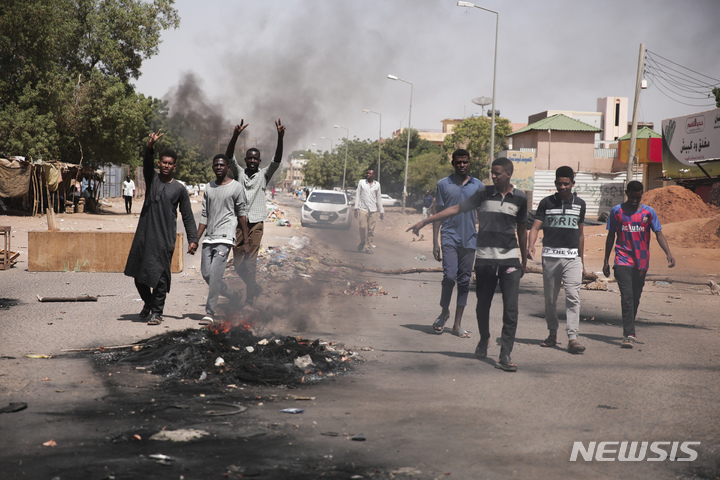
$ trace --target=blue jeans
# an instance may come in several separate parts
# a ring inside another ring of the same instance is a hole
[[[201,273],[203,278],[209,286],[209,289],[205,309],[207,314],[214,315],[217,307],[219,295],[222,295],[228,298],[234,297],[229,291],[227,284],[223,281],[223,277],[227,261],[228,254],[232,246],[230,244],[216,243],[202,244]]]
[[[635,336],[635,319],[639,305],[640,298],[644,287],[646,271],[641,271],[633,267],[616,265],[614,268],[614,273],[621,295],[621,303],[623,326],[623,337]]]
[[[518,319],[518,308],[519,286],[523,273],[520,267],[481,265],[476,264],[475,269],[477,285],[476,289],[477,301],[476,314],[481,341],[486,341],[490,339],[489,323],[490,309],[497,284],[499,283],[503,301],[503,324],[501,338],[501,348],[500,357],[509,357],[513,349]]]
[[[476,249],[459,247],[454,245],[448,245],[442,244],[442,251],[443,277],[441,284],[442,286],[440,305],[442,309],[448,309],[449,307],[454,287],[456,283],[458,290],[456,304],[459,306],[466,306],[469,291],[469,287]]]

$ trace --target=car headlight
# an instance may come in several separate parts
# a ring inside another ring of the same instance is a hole
[[[307,212],[312,212],[312,209],[306,204],[303,205],[303,210]]]
[[[348,208],[345,208],[338,211],[340,212],[338,213],[342,214],[346,214],[348,212]]]

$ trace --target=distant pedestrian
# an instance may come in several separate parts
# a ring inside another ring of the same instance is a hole
[[[128,174],[123,184],[123,195],[125,203],[126,213],[130,214],[132,207],[132,201],[134,194],[136,188],[134,182]]]
[[[461,327],[462,319],[467,302],[475,257],[477,243],[476,214],[474,209],[446,219],[441,222],[433,222],[433,256],[438,261],[442,261],[443,269],[440,304],[441,312],[433,324],[434,331],[439,334],[443,333],[445,324],[450,316],[450,304],[454,288],[457,283],[456,311],[451,333],[461,338],[469,338],[470,334]],[[436,190],[436,204],[439,211],[459,204],[473,195],[484,187],[481,181],[471,176],[469,172],[470,156],[466,150],[458,149],[452,155],[453,174],[439,181]]]
[[[494,185],[477,191],[473,196],[462,202],[422,220],[408,229],[418,236],[421,228],[430,223],[442,221],[455,215],[477,209],[478,213],[478,228],[475,270],[477,283],[476,291],[477,299],[476,316],[481,337],[474,354],[480,359],[486,358],[490,336],[489,323],[490,310],[496,287],[499,284],[503,300],[503,323],[499,361],[494,365],[504,371],[513,372],[517,371],[517,365],[511,362],[511,354],[514,344],[518,318],[518,301],[520,280],[527,268],[527,197],[523,192],[514,188],[510,181],[514,169],[511,160],[502,157],[492,161],[491,174]]]
[[[384,209],[382,203],[380,183],[374,180],[375,170],[371,168],[367,170],[366,178],[359,181],[356,192],[354,214],[355,218],[359,218],[359,224],[360,242],[357,248],[359,252],[363,252],[367,254],[373,254],[372,247],[373,249],[374,232],[378,214],[381,221],[384,219]]]
[[[214,323],[219,294],[225,296],[234,304],[239,303],[241,297],[229,288],[223,280],[229,252],[235,245],[236,230],[238,227],[246,238],[248,234],[247,219],[247,205],[245,189],[240,183],[228,176],[230,161],[226,155],[218,154],[213,159],[213,170],[216,175],[216,180],[207,184],[202,201],[201,216],[198,231],[199,238],[206,234],[202,244],[201,273],[209,288],[205,309],[205,316],[200,323],[204,325]],[[244,247],[245,252],[249,251],[250,246],[247,242]]]
[[[422,219],[424,219],[431,215],[431,209],[435,201],[435,199],[432,195],[429,190],[427,190],[423,199]]]
[[[187,190],[182,184],[174,180],[172,175],[177,166],[177,154],[171,150],[162,151],[158,162],[159,174],[155,170],[153,145],[165,134],[151,132],[144,154],[143,171],[146,184],[145,199],[125,268],[124,275],[134,277],[136,287],[144,303],[140,316],[143,320],[149,316],[148,325],[161,325],[166,297],[170,290],[171,278],[171,262],[177,235],[177,211],[179,206],[187,237],[189,254],[194,254],[198,246],[198,235]]]
[[[264,222],[267,216],[266,199],[266,188],[273,175],[281,163],[283,151],[283,138],[286,131],[279,118],[275,123],[277,134],[277,144],[274,157],[267,167],[260,168],[261,160],[260,151],[256,148],[251,148],[247,150],[245,157],[246,169],[240,169],[234,154],[235,147],[238,136],[249,124],[244,125],[242,119],[240,124],[235,126],[232,137],[227,147],[226,154],[230,159],[230,170],[233,176],[245,187],[248,205],[248,212],[247,216],[248,228],[247,235],[240,231],[236,231],[236,245],[233,250],[235,270],[246,285],[246,305],[252,305],[256,297],[261,293],[262,289],[257,283],[256,276],[257,256],[261,245],[264,228]]]
[[[585,202],[571,192],[575,184],[573,169],[567,165],[557,168],[555,183],[557,193],[542,199],[537,209],[528,239],[528,252],[530,259],[534,258],[536,241],[541,227],[544,233],[542,253],[543,280],[545,301],[545,316],[549,335],[539,346],[546,347],[553,347],[557,345],[558,318],[556,304],[561,285],[565,291],[566,332],[568,336],[568,352],[578,354],[585,351],[585,347],[579,343],[580,289],[585,271],[584,266],[584,233],[583,229],[586,206]]]
[[[627,201],[612,208],[607,223],[608,234],[606,240],[603,272],[606,277],[610,276],[609,258],[614,244],[615,248],[614,273],[621,295],[621,303],[623,326],[622,348],[632,348],[636,340],[635,321],[649,263],[649,249],[651,237],[651,230],[655,232],[658,243],[666,255],[669,269],[675,266],[675,260],[671,253],[656,212],[650,207],[641,203],[644,187],[639,181],[630,181],[626,188]]]

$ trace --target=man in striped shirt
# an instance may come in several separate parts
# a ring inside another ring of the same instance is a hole
[[[608,220],[603,272],[606,277],[610,276],[609,258],[614,243],[615,249],[614,274],[621,293],[621,304],[623,324],[623,340],[620,348],[633,348],[636,339],[635,332],[635,319],[649,264],[649,250],[651,231],[655,232],[658,243],[665,253],[669,268],[675,267],[675,260],[670,251],[667,241],[662,232],[660,222],[654,209],[641,203],[644,187],[639,181],[630,181],[626,188],[627,201],[612,208]]]
[[[573,169],[567,165],[557,168],[555,184],[558,192],[542,199],[538,206],[529,236],[528,254],[531,259],[535,256],[535,243],[541,227],[544,233],[542,253],[543,280],[545,300],[545,314],[549,335],[539,346],[544,347],[553,347],[557,345],[558,318],[556,305],[560,287],[564,286],[566,309],[566,332],[568,336],[568,352],[578,354],[585,351],[585,347],[578,342],[580,307],[580,289],[584,272],[584,234],[583,229],[586,206],[585,202],[572,193],[572,189],[575,185]]]
[[[513,349],[518,317],[519,282],[527,268],[527,198],[524,192],[515,189],[510,182],[514,168],[512,162],[508,158],[501,157],[492,162],[491,173],[493,185],[478,191],[466,200],[427,218],[409,228],[416,236],[424,226],[473,209],[477,209],[479,226],[478,231],[475,270],[477,282],[477,300],[476,315],[481,338],[474,352],[478,358],[486,358],[490,336],[489,325],[489,316],[491,304],[496,287],[499,283],[503,298],[503,325],[501,337],[501,351],[496,367],[509,372],[517,371],[517,365],[511,362],[510,356]]]
[[[285,128],[279,119],[275,122],[278,136],[276,150],[273,159],[267,167],[259,168],[261,162],[260,151],[256,148],[248,149],[245,156],[246,169],[240,169],[234,154],[235,147],[238,136],[250,124],[244,124],[242,119],[240,124],[235,126],[233,134],[226,151],[227,158],[232,158],[229,167],[233,177],[245,187],[248,206],[247,218],[248,232],[246,237],[238,227],[236,238],[236,244],[233,250],[235,270],[246,285],[246,304],[251,306],[262,290],[256,281],[256,273],[257,257],[264,231],[264,221],[267,216],[265,189],[271,178],[280,165],[282,158]],[[247,242],[250,246],[248,251],[244,246]]]

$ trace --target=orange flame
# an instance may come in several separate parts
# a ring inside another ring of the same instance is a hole
[[[243,317],[232,315],[227,317],[221,322],[217,322],[207,326],[211,333],[215,335],[229,332],[233,329],[239,329],[245,331],[252,331],[252,326],[255,320],[252,314]]]

